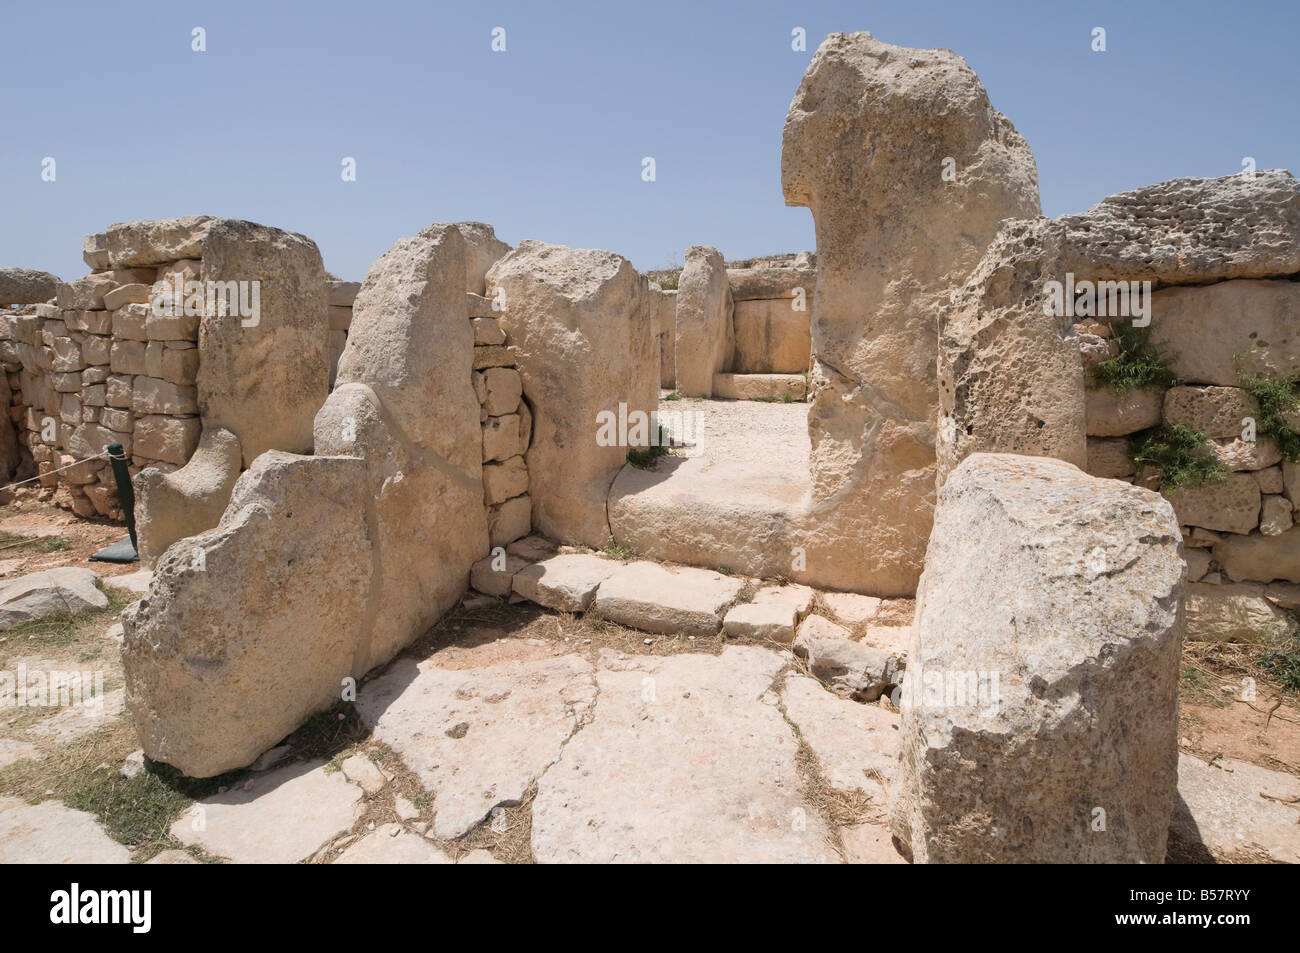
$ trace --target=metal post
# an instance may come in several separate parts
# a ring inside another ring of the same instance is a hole
[[[126,522],[132,547],[138,552],[138,548],[134,512],[134,493],[123,445],[115,443],[107,446],[118,494],[119,503]]]

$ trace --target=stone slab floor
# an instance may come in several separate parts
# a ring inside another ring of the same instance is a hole
[[[130,829],[47,796],[0,796],[0,862],[311,863],[711,862],[901,863],[884,822],[898,740],[898,715],[886,701],[869,706],[840,698],[806,673],[787,647],[745,638],[653,636],[604,621],[471,595],[435,630],[361,685],[357,700],[324,714],[246,770],[210,782],[211,791],[175,805],[154,837],[110,837],[107,828]],[[1179,859],[1300,861],[1300,778],[1224,759],[1209,765],[1184,753],[1170,853]],[[907,631],[907,604],[882,605],[865,621],[822,594],[813,609],[865,633],[873,623]],[[136,762],[136,780],[158,791],[166,770],[151,764],[139,775],[139,755],[95,769],[109,781]],[[129,744],[123,713],[114,730]]]
[[[806,403],[685,399],[660,401],[660,420],[677,438],[685,434],[688,446],[656,460],[648,470],[625,465],[610,488],[609,513],[613,535],[650,558],[686,564],[777,575],[788,571],[790,544],[784,532],[803,508],[810,491],[810,446]]]

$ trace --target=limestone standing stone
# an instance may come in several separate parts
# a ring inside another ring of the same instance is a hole
[[[686,251],[685,264],[679,282],[675,314],[675,352],[676,390],[684,396],[707,397],[712,395],[713,375],[730,367],[734,351],[733,302],[722,255],[711,246],[692,246]]]
[[[624,463],[633,434],[620,444],[617,432],[600,432],[601,413],[628,420],[634,411],[648,415],[657,408],[658,380],[657,314],[646,279],[624,258],[608,251],[575,249],[528,240],[492,267],[487,278],[488,297],[504,294],[505,310],[500,314],[533,416],[532,441],[526,456],[533,527],[555,539],[603,548],[610,536],[606,507],[610,485]],[[514,412],[512,408],[489,408],[491,414]]]
[[[364,484],[365,462],[339,457],[303,457],[272,451],[262,455],[240,479],[218,527],[190,539],[190,546],[172,546],[157,562],[148,597],[124,611],[123,663],[126,671],[127,701],[145,754],[195,777],[209,777],[250,763],[310,716],[338,700],[343,678],[350,674],[373,572],[364,512],[355,488]]]
[[[170,474],[151,466],[139,472],[132,481],[136,494],[137,534],[140,559],[144,567],[152,566],[167,548],[180,539],[195,535],[216,526],[222,518],[241,470],[241,457],[238,438],[222,428],[208,428],[197,436],[198,447],[191,457],[188,452],[183,459],[171,461],[185,464]]]
[[[240,479],[218,527],[171,548],[159,559],[148,597],[124,614],[123,656],[131,708],[145,753],[193,776],[208,776],[247,764],[310,716],[338,699],[346,676],[358,677],[426,631],[464,592],[471,564],[487,550],[478,403],[470,382],[473,346],[465,304],[463,239],[453,227],[441,226],[400,242],[376,263],[357,297],[352,336],[339,372],[340,384],[317,414],[312,458],[268,450]],[[312,286],[320,301],[312,321],[325,321],[323,278]],[[221,226],[214,225],[204,254],[221,247]]]
[[[676,321],[675,317],[677,297],[677,290],[660,290],[657,295],[659,303],[658,314],[658,336],[660,352],[660,387],[672,390],[676,385],[675,347],[676,343]]]
[[[782,178],[786,204],[811,208],[817,233],[816,290],[812,305],[813,374],[809,426],[812,443],[812,511],[793,542],[806,550],[808,572],[828,587],[887,595],[911,594],[919,576],[934,503],[934,451],[939,399],[935,378],[937,315],[982,254],[1002,219],[1039,213],[1036,168],[1029,148],[1007,119],[993,108],[981,83],[965,61],[950,51],[905,49],[880,42],[867,33],[833,33],[818,48],[791,105],[783,136]]]
[[[978,453],[965,459],[944,484],[917,601],[917,620],[901,702],[903,734],[899,784],[893,795],[892,829],[914,862],[1163,862],[1176,781],[1178,693],[1186,568],[1180,553],[1180,530],[1169,503],[1151,491],[1087,475],[1062,460]]]
[[[470,566],[488,551],[487,518],[484,501],[480,408],[470,380],[474,349],[464,290],[464,241],[455,225],[435,225],[398,242],[373,265],[356,299],[348,347],[340,363],[336,386],[316,418],[315,452],[363,457],[367,477],[353,489],[354,498],[364,498],[377,567],[366,609],[367,619],[352,670],[356,676],[387,660],[420,635],[459,600],[467,586]]]
[[[303,236],[247,222],[219,218],[207,224],[203,247],[203,277],[206,282],[260,282],[260,314],[208,314],[201,323],[198,340],[199,359],[197,400],[206,427],[224,427],[239,438],[245,468],[266,449],[311,452],[313,418],[328,394],[328,369],[323,355],[328,321],[323,262],[315,244]],[[114,232],[110,228],[109,239],[113,248]]]
[[[454,226],[461,234],[465,244],[466,292],[481,295],[485,294],[486,274],[494,264],[511,251],[510,246],[496,237],[493,227],[489,224],[477,222],[460,222]]]

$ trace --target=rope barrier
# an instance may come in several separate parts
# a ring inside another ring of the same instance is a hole
[[[119,457],[114,457],[106,452],[101,453],[79,460],[65,466],[50,470],[44,472],[35,477],[13,483],[0,487],[0,491],[6,490],[11,488],[38,481],[51,474],[60,472],[71,468],[92,460],[108,458],[125,460],[125,456]]]

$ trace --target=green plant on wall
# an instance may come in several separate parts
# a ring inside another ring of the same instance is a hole
[[[1156,427],[1133,435],[1129,441],[1130,457],[1140,466],[1145,465],[1160,469],[1162,488],[1169,489],[1181,486],[1193,487],[1226,481],[1228,472],[1226,467],[1213,450],[1204,433],[1180,422]]]
[[[1300,462],[1300,435],[1287,424],[1286,418],[1300,410],[1300,377],[1279,375],[1268,371],[1246,374],[1238,370],[1240,386],[1254,398],[1260,407],[1256,420],[1256,438],[1272,440],[1285,460],[1292,462]],[[1241,358],[1239,354],[1238,363],[1240,369]]]
[[[1150,327],[1135,327],[1128,321],[1112,325],[1113,336],[1119,347],[1119,353],[1114,357],[1098,363],[1092,368],[1089,386],[1093,389],[1109,388],[1118,396],[1134,388],[1163,389],[1179,384],[1179,378],[1168,366],[1174,355],[1163,354],[1152,339]]]

